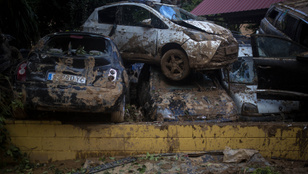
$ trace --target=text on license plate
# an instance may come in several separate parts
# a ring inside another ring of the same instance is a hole
[[[59,81],[74,82],[82,84],[85,84],[86,82],[86,78],[81,76],[71,75],[66,74],[62,74],[48,73],[48,80]]]

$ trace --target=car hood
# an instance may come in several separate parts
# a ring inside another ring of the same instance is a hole
[[[170,92],[162,91],[158,91],[153,94],[154,103],[157,107],[157,114],[161,114],[164,119],[179,119],[178,117],[186,118],[194,117],[195,119],[208,120],[214,120],[219,118],[223,118],[231,120],[235,120],[237,112],[235,105],[232,100],[227,94],[224,90],[214,90],[212,91],[174,91]]]
[[[184,20],[184,22],[198,28],[203,31],[207,33],[214,34],[222,35],[223,34],[231,34],[231,32],[227,29],[225,28],[210,22],[204,21],[198,21],[188,20]]]

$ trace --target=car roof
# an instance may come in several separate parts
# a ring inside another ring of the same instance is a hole
[[[48,37],[60,36],[73,35],[80,35],[94,37],[100,37],[105,39],[111,41],[111,39],[109,37],[102,34],[98,34],[89,32],[75,31],[68,31],[64,32],[61,32],[51,33],[43,37],[49,36]]]
[[[295,0],[297,1],[291,0],[286,0],[288,1],[281,2],[274,5],[275,6],[278,8],[280,8],[286,10],[291,10],[288,12],[299,17],[303,19],[308,23],[308,1],[306,0]]]
[[[152,7],[154,5],[163,5],[168,6],[177,7],[176,5],[166,4],[153,1],[142,2],[130,1],[123,1],[119,2],[109,3],[103,6],[95,8],[98,9],[100,9],[107,6],[125,5],[132,5],[147,6]]]

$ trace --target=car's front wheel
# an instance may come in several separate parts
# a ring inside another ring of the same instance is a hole
[[[171,49],[164,54],[161,60],[161,68],[164,75],[169,79],[177,81],[185,79],[189,74],[190,72],[189,62],[187,56],[183,51],[176,49]]]
[[[117,111],[113,112],[111,115],[111,121],[115,123],[117,123],[124,122],[125,108],[125,96],[124,94],[122,101],[121,101]]]

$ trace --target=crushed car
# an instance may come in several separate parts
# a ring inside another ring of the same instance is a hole
[[[128,90],[128,78],[120,55],[115,44],[108,38],[102,35],[92,33],[78,32],[64,32],[60,33],[55,33],[47,35],[41,39],[35,47],[30,52],[27,60],[19,65],[16,72],[16,81],[15,87],[16,91],[22,93],[25,107],[30,110],[83,112],[104,113],[111,113],[111,120],[114,122],[120,122],[124,121],[125,102],[126,94]]]
[[[159,67],[146,65],[142,68],[138,89],[138,96],[140,105],[141,105],[148,120],[161,121],[195,121],[218,122],[223,122],[234,121],[238,119],[236,106],[231,98],[223,88],[213,74],[209,74],[209,75],[198,72],[190,74],[189,79],[185,82],[180,82],[171,80],[165,77]]]
[[[275,35],[287,38],[296,42],[304,46],[308,47],[308,1],[304,0],[296,0],[294,1],[287,1],[281,2],[271,5],[262,21],[261,20],[259,31],[258,29],[259,34],[266,34]]]
[[[185,79],[192,70],[210,70],[219,69],[232,63],[237,60],[238,44],[231,32],[227,29],[207,21],[202,20],[176,6],[154,2],[147,2],[143,3],[133,2],[120,2],[96,8],[82,26],[83,31],[102,34],[110,36],[118,47],[123,59],[127,61],[140,62],[160,65],[163,73],[166,77],[172,80],[179,81]]]
[[[253,62],[253,57],[238,57],[239,60],[232,65],[229,69],[225,68],[222,72],[222,83],[225,88],[236,104],[238,109],[239,115],[239,119],[242,121],[271,121],[288,119],[292,117],[299,109],[299,101],[278,100],[274,99],[261,99],[257,97],[257,80],[258,80]]]
[[[286,64],[282,57],[286,60],[295,59],[291,57],[287,50],[291,50],[292,46],[289,40],[273,36],[259,35],[252,35],[252,42],[253,47],[249,44],[240,44],[239,51],[239,59],[229,67],[222,70],[222,83],[236,104],[240,115],[238,119],[245,121],[264,121],[285,120],[287,119],[292,120],[296,120],[296,117],[303,113],[302,102],[299,96],[303,97],[307,94],[303,94],[296,95],[286,91],[275,90],[272,87],[264,88],[264,85],[269,85],[273,82],[281,81],[283,79],[294,86],[300,87],[304,82],[298,79],[296,73],[288,76],[294,80],[289,79],[284,74],[290,73],[290,70],[296,68],[290,64]],[[276,67],[279,64],[288,66],[289,70],[282,69],[271,67],[274,63]],[[259,66],[259,59],[272,63],[263,66]],[[282,97],[288,94],[290,98]],[[275,73],[270,70],[274,68],[276,72]],[[272,77],[272,79],[266,78],[265,80],[266,75],[268,77]],[[268,72],[261,73],[265,70]],[[256,54],[256,51],[261,52]],[[307,65],[303,64],[301,65],[305,66]],[[274,98],[273,94],[276,94]]]

